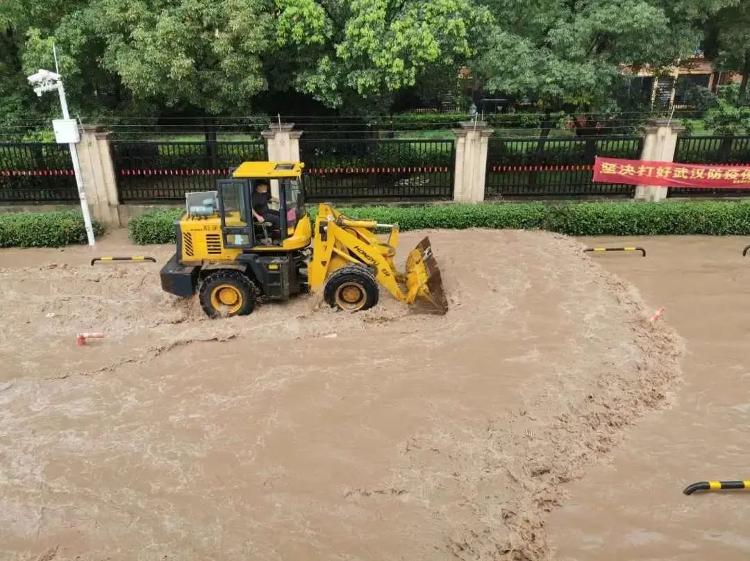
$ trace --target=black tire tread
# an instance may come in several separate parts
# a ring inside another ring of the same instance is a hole
[[[205,313],[211,318],[226,317],[212,307],[210,301],[210,294],[211,288],[217,284],[227,283],[235,285],[243,292],[244,304],[242,308],[236,313],[231,315],[249,315],[255,308],[257,290],[253,282],[245,275],[241,272],[233,269],[221,269],[207,275],[202,281],[199,291],[199,298],[201,306]]]
[[[336,307],[335,293],[337,288],[343,283],[353,281],[357,281],[361,282],[365,290],[366,296],[366,303],[360,311],[364,311],[373,307],[379,302],[379,287],[374,274],[369,268],[363,265],[349,265],[339,269],[330,275],[325,284],[323,297],[325,301],[332,307]]]

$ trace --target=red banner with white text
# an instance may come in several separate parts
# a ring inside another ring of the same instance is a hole
[[[750,163],[744,164],[691,164],[596,157],[594,168],[593,182],[603,183],[708,189],[727,189],[750,188]]]

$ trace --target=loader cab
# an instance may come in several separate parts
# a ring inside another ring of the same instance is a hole
[[[301,174],[304,164],[297,162],[245,162],[234,171],[232,179],[219,180],[217,184],[219,209],[223,242],[226,248],[239,249],[252,252],[285,251],[300,249],[309,244],[311,233],[310,222],[305,209]],[[276,218],[273,224],[260,223],[254,219],[253,208],[253,194],[260,183],[268,186],[268,209]]]

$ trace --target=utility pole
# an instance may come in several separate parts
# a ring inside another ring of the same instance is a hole
[[[88,244],[94,247],[95,241],[91,218],[81,173],[76,145],[80,140],[77,122],[70,118],[66,97],[61,75],[47,70],[40,70],[27,78],[35,92],[40,98],[45,92],[57,90],[63,115],[63,119],[52,120],[57,144],[68,144],[71,156],[78,193],[87,236]]]

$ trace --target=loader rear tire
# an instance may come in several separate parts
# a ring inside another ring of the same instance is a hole
[[[203,279],[199,292],[199,299],[204,312],[211,318],[229,317],[249,314],[253,311],[255,304],[255,287],[249,278],[237,270],[226,269],[216,271]]]
[[[353,265],[344,267],[334,272],[327,280],[324,290],[324,300],[332,307],[345,311],[352,312],[366,310],[376,305],[379,299],[379,291],[377,283],[370,270],[362,266]]]

